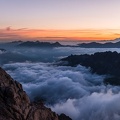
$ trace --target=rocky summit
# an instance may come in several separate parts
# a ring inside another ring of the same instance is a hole
[[[0,70],[0,120],[71,120],[68,116],[61,114],[60,116],[58,115],[54,112],[52,112],[50,108],[46,108],[41,102],[37,102],[31,103],[29,98],[26,93],[23,89],[21,84],[16,81],[14,81],[1,67]],[[62,119],[63,118],[65,119]]]

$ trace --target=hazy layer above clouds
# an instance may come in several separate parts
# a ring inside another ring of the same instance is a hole
[[[1,66],[2,64],[18,62],[24,62],[28,61],[33,62],[53,62],[59,60],[59,59],[67,56],[73,54],[92,54],[96,52],[113,51],[115,51],[120,52],[120,49],[114,48],[107,48],[103,49],[99,48],[88,48],[72,47],[61,47],[45,48],[33,48],[29,47],[31,48],[25,47],[27,48],[16,47],[18,43],[11,43],[7,44],[9,43],[2,44],[1,42],[0,47],[1,48],[2,48],[6,50],[5,52],[0,52],[0,62]]]

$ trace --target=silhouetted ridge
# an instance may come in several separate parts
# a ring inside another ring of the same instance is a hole
[[[93,72],[101,75],[106,74],[112,76],[109,78],[105,79],[105,81],[103,81],[107,84],[118,85],[120,85],[120,53],[115,52],[111,52],[110,51],[106,52],[100,52],[90,55],[85,54],[83,55],[72,55],[62,59],[62,61],[66,61],[68,62],[67,65],[71,66],[75,66],[79,64],[84,65],[82,66],[90,67],[92,71]]]
[[[61,47],[62,45],[58,42],[53,43],[47,42],[43,42],[35,41],[37,42],[30,41],[26,41],[28,42],[23,42],[18,45],[20,47]]]
[[[62,114],[59,116],[59,120],[72,120],[70,117],[65,115],[66,114]]]
[[[90,43],[86,43],[78,44],[79,47],[88,48],[120,48],[120,42],[112,43],[113,42],[108,42],[103,44],[103,43],[92,42]]]

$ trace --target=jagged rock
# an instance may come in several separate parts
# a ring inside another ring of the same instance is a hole
[[[1,67],[0,69],[0,120],[59,120],[58,115],[54,112],[52,112],[50,108],[46,108],[42,103],[30,103],[29,97],[27,95],[25,91],[23,91],[22,85],[16,81],[14,81]],[[62,120],[67,120],[65,119],[59,119]]]
[[[66,116],[66,115],[62,113],[59,117],[59,120],[73,120],[68,116]]]
[[[102,75],[109,75],[110,77],[111,78],[106,78],[104,81],[105,84],[118,85],[120,85],[120,53],[108,51],[106,52],[100,52],[90,55],[86,54],[82,55],[72,55],[62,59],[62,61],[67,61],[67,64],[65,64],[71,66],[75,66],[79,64],[80,64],[86,67],[90,67],[92,72],[95,73]]]

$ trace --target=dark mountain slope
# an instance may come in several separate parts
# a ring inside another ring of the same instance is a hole
[[[22,85],[16,81],[14,81],[1,67],[0,69],[0,120],[71,120],[70,118],[64,115],[64,119],[60,119],[62,118],[61,115],[59,116],[54,112],[52,112],[50,108],[46,108],[43,104],[42,102],[32,103],[30,102],[29,98],[26,93],[27,92],[23,91]]]
[[[66,61],[68,62],[67,65],[74,66],[78,65],[79,64],[84,65],[82,66],[90,67],[92,71],[92,72],[102,75],[106,74],[112,77],[106,79],[105,82],[106,83],[108,83],[114,85],[120,85],[120,54],[116,52],[112,52],[108,51],[109,52],[100,52],[90,55],[85,54],[83,55],[72,55],[62,59],[62,61]]]

